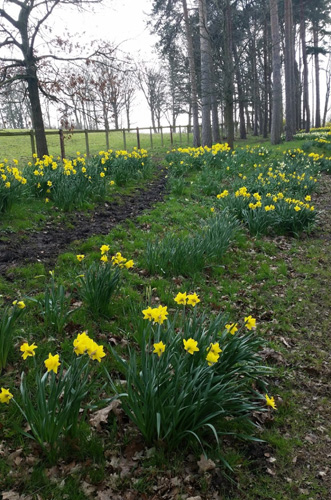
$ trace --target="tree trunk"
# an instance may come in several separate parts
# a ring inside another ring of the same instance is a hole
[[[316,87],[315,95],[316,99],[315,110],[315,127],[321,127],[320,98],[320,84],[319,69],[318,38],[318,25],[315,21],[313,24],[313,37],[314,49],[315,72],[315,89]]]
[[[200,44],[201,66],[201,93],[202,115],[202,132],[201,136],[202,142],[202,146],[212,147],[211,121],[210,115],[211,107],[211,80],[210,75],[209,52],[209,44],[207,28],[207,21],[205,0],[199,0],[199,22]]]
[[[234,128],[233,109],[234,105],[233,100],[234,91],[233,76],[232,43],[232,30],[231,7],[230,0],[226,0],[225,13],[225,17],[224,19],[225,25],[224,29],[225,33],[224,60],[224,100],[225,106],[224,113],[224,117],[227,134],[227,142],[231,149],[233,149],[234,143]]]
[[[322,122],[323,127],[325,127],[328,109],[328,105],[330,96],[331,78],[331,56],[329,56],[328,66],[326,72],[326,90],[325,103],[323,117],[323,124]]]
[[[302,51],[303,73],[303,125],[306,132],[309,132],[310,128],[310,119],[309,96],[308,73],[307,53],[306,48],[306,29],[304,15],[304,4],[305,0],[300,0],[300,33],[302,45]]]
[[[265,12],[264,24],[263,35],[263,54],[264,76],[264,89],[263,93],[264,99],[264,104],[263,127],[263,137],[266,138],[268,137],[268,38],[267,13]]]
[[[271,140],[271,144],[279,144],[281,140],[282,104],[282,95],[281,72],[280,45],[279,19],[278,14],[278,0],[270,0],[271,37],[272,39],[272,59],[273,81],[272,104]]]
[[[240,63],[237,50],[235,45],[233,45],[233,51],[235,66],[235,71],[237,86],[238,95],[239,117],[239,131],[240,139],[247,139],[245,120],[245,98],[243,90],[242,80],[240,70]]]
[[[41,108],[37,76],[34,64],[27,67],[27,72],[28,94],[31,105],[32,119],[32,123],[35,133],[37,152],[38,157],[41,158],[45,155],[48,155],[48,149],[44,125],[42,113]]]
[[[198,102],[197,83],[195,63],[194,56],[193,46],[193,42],[190,25],[186,0],[182,0],[184,16],[187,47],[189,63],[190,72],[191,94],[192,104],[193,126],[193,143],[194,147],[199,147],[201,143],[200,142],[199,115],[198,117]]]
[[[258,116],[259,107],[258,105],[259,99],[258,82],[257,67],[256,60],[257,62],[255,36],[254,34],[253,43],[253,48],[252,61],[253,69],[252,67],[253,77],[253,101],[254,123],[253,135],[258,137],[258,127],[259,121]]]
[[[285,85],[286,107],[286,140],[289,141],[293,139],[295,128],[295,89],[294,66],[294,60],[293,55],[294,51],[293,47],[294,43],[293,22],[293,17],[292,0],[284,0],[285,30]]]

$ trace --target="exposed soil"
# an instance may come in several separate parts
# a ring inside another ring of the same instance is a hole
[[[159,175],[142,188],[137,188],[129,195],[123,196],[117,201],[110,203],[101,203],[88,213],[76,212],[67,214],[65,227],[55,216],[51,222],[47,222],[44,228],[39,231],[25,231],[10,235],[9,240],[0,242],[0,274],[5,275],[11,267],[23,265],[32,262],[42,262],[49,266],[53,265],[59,253],[64,251],[73,241],[84,240],[94,235],[108,234],[111,229],[128,218],[133,219],[147,209],[151,208],[153,204],[163,200],[165,192],[166,180],[164,171],[160,169]]]

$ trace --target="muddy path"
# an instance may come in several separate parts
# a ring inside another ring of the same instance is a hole
[[[67,213],[65,224],[55,218],[38,231],[26,231],[10,235],[8,241],[0,241],[0,274],[5,276],[12,267],[35,262],[41,262],[48,266],[52,266],[55,262],[58,255],[65,250],[73,241],[84,240],[94,235],[104,235],[109,233],[112,228],[127,219],[133,219],[139,215],[145,210],[150,208],[157,202],[162,201],[166,192],[166,179],[164,170],[159,169],[158,175],[143,187],[135,189],[130,195],[124,196],[111,203],[103,202],[87,213],[79,212]]]

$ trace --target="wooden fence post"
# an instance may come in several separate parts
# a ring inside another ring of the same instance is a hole
[[[179,134],[180,142],[180,146],[182,146],[182,133],[181,126],[179,126]]]
[[[125,129],[122,130],[123,138],[123,145],[125,151],[127,148],[126,140],[126,136]]]
[[[35,155],[36,153],[35,145],[34,134],[34,130],[32,129],[31,128],[30,133],[31,147],[33,160],[35,160],[34,154]]]
[[[105,131],[106,139],[106,144],[107,152],[110,148],[109,143],[109,131],[108,127]]]
[[[64,139],[63,130],[61,129],[59,129],[60,145],[61,155],[62,161],[65,157],[65,152]]]
[[[88,131],[86,129],[84,130],[85,138],[86,152],[88,158],[90,156],[89,143],[88,135]]]
[[[152,131],[152,127],[150,127],[150,138],[151,150],[153,147],[153,142]]]
[[[139,129],[137,126],[136,130],[137,136],[137,147],[140,151],[141,148],[140,147],[140,138]]]
[[[163,129],[163,127],[161,127],[161,128],[161,145],[163,148],[164,144]]]

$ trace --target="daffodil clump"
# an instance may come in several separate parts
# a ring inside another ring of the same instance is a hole
[[[18,167],[18,161],[13,159],[13,166],[9,163],[8,159],[4,159],[0,164],[0,213],[7,211],[11,208],[12,204],[22,196],[24,192],[23,186],[27,185],[27,180],[20,169]]]
[[[90,372],[93,368],[91,361],[101,362],[106,355],[103,347],[88,336],[86,332],[82,332],[74,339],[71,359],[62,360],[59,353],[49,353],[47,358],[41,363],[35,359],[39,347],[34,343],[23,342],[20,348],[24,362],[28,364],[30,370],[34,370],[34,382],[32,377],[27,378],[24,371],[22,371],[19,395],[16,399],[10,389],[2,387],[0,394],[0,403],[15,404],[29,426],[29,432],[24,434],[35,440],[50,458],[55,458],[61,439],[67,436],[75,436],[79,425],[79,418],[80,412],[84,418],[84,401],[91,392],[94,385]],[[34,362],[31,366],[29,362],[31,357]],[[44,366],[44,373],[40,372]]]
[[[299,132],[295,134],[294,138],[297,140],[318,140],[316,141],[322,140],[326,141],[331,140],[331,129],[330,125],[325,127],[313,128],[308,132],[299,131]]]
[[[167,152],[166,160],[169,166],[169,171],[173,175],[182,175],[192,169],[200,168],[208,163],[212,162],[214,164],[223,164],[229,156],[230,152],[230,149],[227,143],[221,144],[219,143],[212,146],[211,148],[207,146],[194,148],[195,147],[175,148]]]
[[[14,300],[11,306],[1,307],[0,310],[0,374],[5,368],[7,364],[8,355],[10,351],[13,347],[13,338],[16,327],[17,320],[25,313],[26,309],[26,305],[24,301],[20,300]]]
[[[316,217],[315,207],[311,202],[311,196],[307,194],[303,200],[286,196],[283,192],[260,194],[258,191],[254,192],[249,192],[246,186],[243,186],[231,194],[224,191],[218,195],[219,205],[221,209],[227,208],[241,221],[245,223],[252,234],[266,234],[270,233],[283,234],[299,234],[312,228],[315,223]]]
[[[305,155],[301,149],[284,151],[284,161],[277,163],[272,166],[254,165],[251,171],[237,173],[237,179],[230,188],[220,190],[216,196],[218,203],[213,205],[223,210],[228,209],[239,220],[245,223],[252,234],[266,234],[270,233],[283,234],[299,234],[304,231],[309,231],[315,224],[317,214],[310,194],[316,190],[319,172],[319,166],[316,162],[315,156]]]
[[[58,207],[64,210],[72,210],[86,205],[88,202],[101,200],[105,198],[108,188],[104,174],[96,168],[93,159],[88,159],[77,151],[77,157],[72,159],[65,159],[55,158],[51,155],[45,156],[41,159],[34,155],[34,163],[29,162],[24,171],[28,180],[28,185],[32,194],[48,203],[53,203]]]
[[[222,421],[242,419],[249,423],[250,413],[256,409],[266,411],[268,403],[265,397],[265,391],[259,395],[253,390],[252,381],[260,380],[263,387],[262,377],[270,371],[262,365],[259,353],[262,341],[255,336],[256,320],[250,315],[237,323],[228,323],[222,314],[212,318],[199,310],[201,300],[198,294],[181,291],[173,298],[178,307],[176,314],[170,318],[167,306],[150,306],[142,311],[146,323],[139,341],[140,352],[139,361],[136,351],[129,349],[129,358],[119,356],[114,349],[112,353],[127,381],[126,389],[118,388],[115,382],[109,377],[111,387],[122,401],[122,407],[129,417],[138,427],[149,445],[158,444],[171,449],[179,446],[182,441],[194,437],[202,444],[208,430],[218,441],[218,423]]]
[[[85,206],[88,202],[102,201],[110,191],[117,185],[123,185],[133,179],[146,178],[151,173],[151,164],[146,150],[139,150],[135,148],[131,153],[126,151],[100,151],[97,156],[89,158],[77,151],[75,158],[69,159],[45,155],[40,159],[35,153],[33,161],[28,163],[21,172],[18,168],[18,160],[13,160],[15,166],[10,166],[7,159],[0,163],[0,212],[6,210],[12,201],[19,196],[19,187],[26,184],[26,191],[35,196],[42,199],[47,203],[52,203],[64,210],[71,210]]]
[[[149,176],[151,171],[151,165],[147,150],[143,149],[138,149],[135,147],[131,153],[125,150],[120,150],[116,151],[111,149],[107,151],[100,151],[94,162],[98,169],[103,171],[107,177],[110,177],[115,184],[119,186],[125,185],[129,180],[134,179],[145,178]]]
[[[119,286],[121,275],[123,269],[132,269],[134,266],[134,260],[126,258],[119,252],[112,256],[109,255],[110,249],[110,245],[104,244],[100,246],[100,256],[99,261],[94,261],[89,265],[84,266],[85,258],[85,254],[77,254],[75,259],[83,265],[81,272],[78,277],[79,287],[79,293],[88,310],[96,317],[100,315],[108,316],[111,309],[111,298]]]

